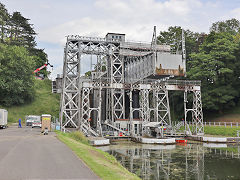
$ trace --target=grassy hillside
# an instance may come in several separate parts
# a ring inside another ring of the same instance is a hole
[[[34,101],[28,104],[20,105],[21,106],[4,107],[0,107],[8,110],[8,123],[12,123],[17,122],[20,117],[23,120],[25,120],[25,116],[28,115],[33,115],[50,114],[53,116],[58,117],[59,115],[59,105],[60,95],[58,94],[53,94],[51,91],[51,81],[46,79],[47,80],[40,80],[36,79],[35,82],[35,87],[36,95]]]

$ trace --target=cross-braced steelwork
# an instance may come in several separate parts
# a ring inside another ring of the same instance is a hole
[[[149,91],[148,89],[144,89],[142,90],[141,91],[141,99],[142,115],[142,124],[144,125],[148,123],[149,121],[150,123],[150,113],[149,98]],[[147,129],[145,126],[142,126],[142,134],[148,134]]]
[[[85,135],[102,136],[109,134],[114,135],[123,134],[127,135],[138,136],[146,134],[151,135],[150,130],[159,127],[166,128],[171,126],[170,106],[169,104],[168,91],[173,90],[178,90],[183,91],[186,97],[186,92],[194,92],[194,97],[193,108],[189,109],[185,108],[185,115],[190,110],[194,114],[192,119],[196,126],[195,129],[196,133],[203,132],[202,121],[202,111],[200,87],[200,83],[191,81],[176,81],[166,80],[166,77],[179,76],[184,76],[186,72],[185,60],[186,58],[184,32],[182,34],[182,51],[172,52],[171,45],[161,45],[157,44],[156,28],[154,28],[152,43],[147,43],[125,42],[125,34],[108,33],[105,38],[99,38],[68,35],[65,51],[62,88],[60,117],[61,121],[61,128],[63,131],[67,128],[75,128],[81,130]],[[80,76],[81,62],[84,56],[90,56],[91,67],[90,71],[90,75]],[[93,59],[96,59],[96,63],[93,67]]]
[[[203,133],[204,133],[203,118],[202,108],[201,95],[201,91],[194,91],[193,102],[193,109],[195,110],[195,114],[192,118],[195,125],[195,132],[196,134]]]
[[[71,126],[77,128],[78,126],[80,115],[80,93],[81,89],[80,76],[80,55],[78,51],[74,51],[74,49],[78,49],[79,45],[78,42],[74,42],[67,40],[67,42],[65,50],[65,54],[63,76],[63,88],[61,98],[61,104],[60,119],[62,130],[65,130],[66,125],[67,126]],[[63,119],[64,117],[65,121]]]
[[[185,90],[184,95],[184,102],[185,120],[185,128],[190,134],[201,135],[204,133],[203,118],[202,108],[201,97],[201,91],[199,90],[193,91],[191,92],[193,97],[192,106],[193,107],[188,107],[188,95],[189,91],[187,90]],[[188,126],[187,125],[188,112],[191,112],[191,116],[192,124],[195,125],[191,128]]]
[[[155,110],[157,122],[158,122],[162,125],[161,126],[165,125],[169,125],[171,126],[170,108],[169,105],[168,92],[167,90],[160,88],[162,89],[154,91],[154,94],[156,106]]]

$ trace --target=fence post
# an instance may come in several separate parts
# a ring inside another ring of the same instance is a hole
[[[211,126],[210,122],[209,121],[209,126]]]
[[[238,121],[236,124],[237,128],[238,126]]]
[[[214,121],[214,125],[215,127],[215,123]]]
[[[220,127],[220,123],[219,121],[219,125]]]
[[[224,122],[224,126],[226,127],[226,122]]]
[[[204,123],[206,127],[206,122],[204,122]]]
[[[231,123],[231,129],[232,127],[232,121]]]

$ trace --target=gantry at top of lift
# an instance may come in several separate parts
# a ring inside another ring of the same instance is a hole
[[[174,76],[185,76],[186,72],[186,57],[184,31],[182,32],[181,51],[172,52],[170,45],[157,45],[156,28],[154,28],[152,43],[147,43],[125,42],[125,34],[108,33],[105,38],[99,38],[68,35],[65,50],[61,97],[61,109],[60,113],[61,129],[64,130],[68,127],[73,127],[81,130],[87,135],[101,136],[105,135],[121,133],[133,136],[153,135],[162,137],[165,133],[159,129],[166,126],[171,134],[178,126],[174,128],[171,122],[170,109],[168,95],[168,90],[180,90],[184,92],[185,132],[189,134],[196,134],[203,133],[203,122],[200,86],[200,81],[188,81],[166,80]],[[90,76],[81,76],[81,58],[83,54],[96,55],[97,62]],[[193,100],[192,107],[189,109],[187,92],[193,92]],[[191,119],[194,125],[191,130],[187,124],[187,117],[189,111],[191,114]]]

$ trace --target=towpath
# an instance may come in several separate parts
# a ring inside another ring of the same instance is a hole
[[[56,134],[52,132],[48,135],[41,135],[39,128],[25,128],[10,127],[6,129],[0,129],[0,179],[9,180],[17,180],[21,179],[36,180],[44,179],[51,180],[59,179],[63,180],[73,180],[82,179],[87,180],[100,179],[65,145],[56,138]]]

